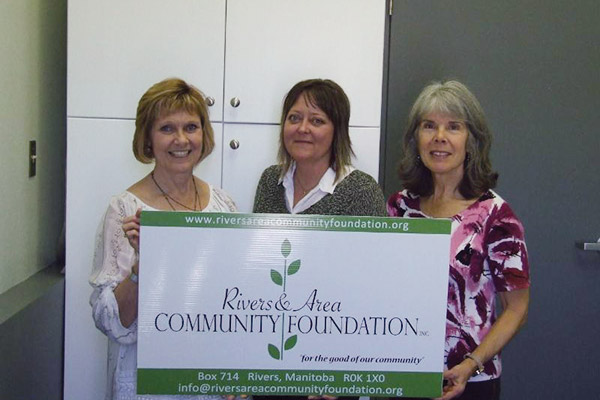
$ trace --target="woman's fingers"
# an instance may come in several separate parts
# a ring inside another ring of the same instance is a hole
[[[460,395],[464,392],[466,384],[468,380],[469,376],[469,368],[465,367],[462,363],[444,372],[443,376],[447,383],[443,388],[443,393],[442,397],[435,400],[447,400],[452,399]]]
[[[135,233],[132,233],[127,235],[127,238],[130,245],[135,251],[135,252],[139,252],[139,234]]]
[[[140,223],[141,208],[139,208],[134,215],[125,217],[123,220],[122,228],[125,236],[134,250],[137,252],[139,251]]]

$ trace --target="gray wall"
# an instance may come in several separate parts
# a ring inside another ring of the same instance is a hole
[[[64,215],[66,127],[66,0],[2,0],[0,4],[0,119],[0,158],[3,168],[0,177],[1,196],[0,209],[1,220],[0,229],[0,295],[55,261]],[[29,140],[37,140],[38,165],[36,177],[28,178]]]
[[[600,235],[600,160],[600,115],[598,108],[600,89],[600,53],[598,49],[600,4],[597,0],[506,0],[502,1],[460,0],[395,0],[390,30],[390,61],[387,112],[387,134],[383,157],[385,193],[389,194],[400,188],[395,169],[401,155],[399,145],[409,108],[423,86],[432,80],[455,78],[467,83],[482,103],[495,136],[492,148],[492,163],[501,175],[497,190],[511,205],[524,224],[530,259],[532,280],[530,309],[528,323],[503,352],[503,399],[564,399],[597,398],[600,390],[597,367],[600,350],[597,345],[600,326],[598,315],[598,286],[600,282],[600,255],[575,249],[575,240],[596,241]]]
[[[62,400],[63,384],[64,295],[64,278],[55,266],[42,271],[0,296],[0,369],[0,400],[33,400],[37,399],[50,400]]]
[[[0,396],[2,400],[22,399],[62,399],[62,390],[64,295],[64,278],[59,274],[60,267],[45,268],[56,261],[60,253],[60,237],[64,218],[66,117],[66,0],[2,0],[0,4],[0,156],[3,168],[0,177],[2,222],[0,228]],[[28,178],[29,140],[37,140],[37,176]]]

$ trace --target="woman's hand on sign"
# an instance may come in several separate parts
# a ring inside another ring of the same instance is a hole
[[[135,215],[124,217],[122,227],[125,236],[128,240],[133,249],[137,252],[139,252],[140,223],[140,217],[142,209],[138,208]]]
[[[448,400],[460,396],[464,391],[469,377],[472,376],[474,370],[465,362],[464,362],[444,372],[443,379],[447,381],[443,388],[443,393],[442,397],[435,400]]]

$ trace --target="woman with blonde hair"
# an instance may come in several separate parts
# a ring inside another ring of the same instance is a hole
[[[137,111],[133,148],[134,157],[144,163],[155,162],[152,172],[120,194],[111,199],[97,238],[93,272],[90,278],[90,283],[94,289],[90,299],[96,326],[109,338],[108,353],[108,378],[106,399],[123,400],[166,399],[174,396],[141,396],[136,394],[137,342],[139,217],[141,210],[229,212],[236,211],[235,204],[225,192],[193,175],[193,168],[210,154],[214,147],[213,133],[203,95],[199,90],[180,79],[167,79],[152,86],[140,99]],[[222,396],[176,396],[182,399],[222,399]]]

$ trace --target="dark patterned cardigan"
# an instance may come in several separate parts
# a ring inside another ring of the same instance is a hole
[[[370,175],[358,170],[355,170],[337,184],[333,194],[328,194],[315,204],[300,213],[301,214],[340,215],[365,216],[387,216],[385,201],[382,191],[378,184]],[[264,171],[259,181],[255,197],[253,212],[258,213],[274,213],[289,214],[286,204],[284,186],[278,182],[281,174],[281,167],[275,164]]]

